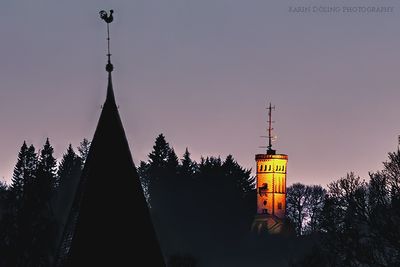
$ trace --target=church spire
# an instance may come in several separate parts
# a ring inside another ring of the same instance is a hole
[[[105,11],[100,11],[100,17],[107,22],[108,42],[108,61],[106,68],[108,79],[107,97],[102,110],[91,144],[90,149],[80,179],[76,188],[66,224],[63,231],[63,237],[59,246],[56,267],[93,266],[137,266],[142,265],[160,267],[166,267],[164,259],[152,221],[143,190],[132,156],[121,119],[114,98],[111,76],[113,68],[111,63],[109,45],[109,24],[113,19],[111,9],[109,17]]]

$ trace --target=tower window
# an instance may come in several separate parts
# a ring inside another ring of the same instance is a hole
[[[266,171],[267,165],[264,165],[264,171]]]
[[[263,166],[261,164],[260,167],[260,171],[262,171]]]
[[[271,165],[269,165],[269,167],[268,171],[271,171]]]
[[[282,171],[286,170],[285,169],[284,165],[283,167],[282,165]]]
[[[278,167],[277,165],[275,171],[278,171]]]
[[[278,205],[278,209],[280,209],[281,211],[282,207],[282,203],[279,202]]]
[[[267,201],[265,199],[263,202],[264,207],[265,206],[267,205]]]
[[[268,210],[266,209],[262,209],[262,213],[264,214],[268,214]]]
[[[261,187],[258,188],[259,194],[260,196],[265,195],[267,194],[268,186],[268,184],[267,183],[263,183]]]

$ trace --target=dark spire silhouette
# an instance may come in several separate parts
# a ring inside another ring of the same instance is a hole
[[[137,172],[133,162],[129,147],[118,111],[114,95],[111,76],[112,69],[110,59],[110,54],[108,51],[108,61],[106,69],[108,73],[107,95],[91,145],[89,153],[85,164],[72,207],[62,243],[59,250],[57,266],[165,266],[164,260],[153,226],[148,208]],[[106,16],[103,11],[99,14],[107,23],[107,30],[112,18]]]

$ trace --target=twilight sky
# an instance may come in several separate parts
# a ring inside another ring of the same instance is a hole
[[[379,170],[389,151],[397,150],[397,136],[400,132],[400,3],[395,0],[332,0],[326,1],[296,0],[165,0],[103,1],[6,0],[0,2],[0,45],[1,53],[0,76],[0,177],[9,182],[19,149],[24,139],[40,148],[48,136],[55,149],[55,154],[59,159],[71,142],[75,148],[84,137],[92,138],[106,93],[106,26],[97,13],[102,9],[114,9],[115,18],[111,26],[113,73],[114,90],[135,163],[146,159],[158,134],[163,133],[179,155],[188,147],[194,159],[211,155],[225,157],[230,153],[245,167],[254,169],[254,155],[264,151],[260,147],[266,141],[258,136],[265,135],[267,115],[266,106],[270,101],[277,106],[273,114],[275,133],[279,139],[273,144],[278,153],[289,154],[288,184],[295,182],[324,185],[352,171],[367,179],[367,172]],[[394,11],[385,13],[337,12],[317,12],[299,13],[289,12],[289,6],[337,6],[392,6]]]

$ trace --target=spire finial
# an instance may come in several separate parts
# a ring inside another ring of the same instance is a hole
[[[110,73],[113,71],[113,66],[111,63],[110,43],[109,26],[109,25],[113,20],[113,12],[115,11],[111,10],[109,11],[109,15],[107,15],[107,12],[103,10],[102,9],[99,13],[102,20],[103,19],[107,24],[107,47],[108,55],[107,53],[108,61],[108,62],[106,66],[106,71]]]

